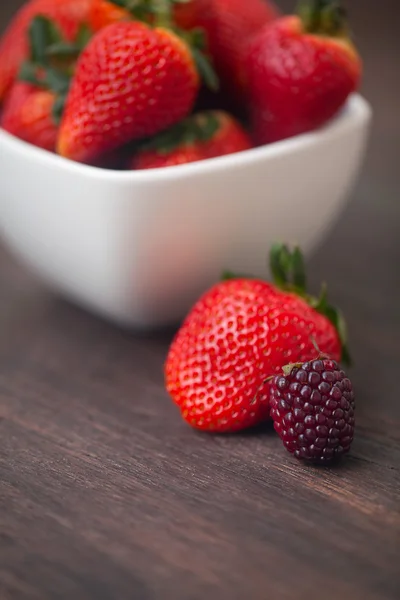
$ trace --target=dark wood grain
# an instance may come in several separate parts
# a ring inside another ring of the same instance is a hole
[[[374,105],[375,117],[369,154],[359,184],[344,215],[309,264],[313,284],[328,276],[332,297],[347,312],[356,364],[352,372],[358,398],[357,434],[352,455],[337,469],[315,469],[298,464],[286,454],[269,426],[249,434],[221,437],[196,434],[183,424],[163,388],[162,366],[172,331],[144,337],[120,331],[49,294],[2,250],[0,260],[0,600],[196,600],[205,599],[300,600],[312,597],[327,600],[394,600],[399,595],[400,491],[400,408],[398,378],[400,326],[400,175],[398,164],[400,125],[398,114],[398,58],[400,50],[396,2],[352,1],[351,6],[355,32],[366,61],[364,92]],[[3,24],[21,2],[0,4],[0,20]]]

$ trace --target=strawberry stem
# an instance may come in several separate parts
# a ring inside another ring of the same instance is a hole
[[[291,252],[287,245],[277,243],[272,246],[270,252],[270,267],[275,283],[280,289],[294,292],[301,296],[306,297],[306,276],[304,259],[300,248],[296,247]]]
[[[327,287],[325,283],[322,286],[319,298],[308,294],[307,289],[306,274],[304,260],[302,253],[299,247],[290,250],[288,246],[284,244],[277,243],[272,246],[270,253],[270,267],[274,282],[277,287],[283,291],[293,293],[301,297],[315,310],[326,317],[334,326],[337,331],[341,343],[342,353],[342,360],[346,365],[351,365],[351,359],[347,345],[348,336],[346,323],[342,313],[339,309],[333,306],[328,302]]]
[[[305,32],[335,37],[347,37],[349,33],[348,29],[347,12],[339,0],[301,0],[298,9],[298,13],[303,23]]]
[[[220,128],[220,123],[217,117],[213,111],[204,111],[190,116],[149,140],[144,143],[141,147],[141,151],[156,151],[157,153],[166,155],[180,147],[200,143],[205,143],[213,138]]]
[[[207,52],[207,40],[204,31],[200,28],[194,28],[189,32],[181,30],[175,26],[174,9],[175,5],[190,3],[192,0],[110,0],[110,2],[128,11],[134,18],[145,22],[153,27],[161,27],[170,29],[187,43],[190,48],[195,64],[201,78],[209,89],[215,92],[219,90],[219,80],[213,67]]]
[[[175,4],[184,4],[193,0],[109,0],[111,4],[113,4],[129,12],[134,18],[156,26],[169,27],[173,26],[173,9]]]

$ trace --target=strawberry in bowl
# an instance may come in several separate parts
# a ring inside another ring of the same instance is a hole
[[[63,38],[33,60],[31,87],[14,102],[23,62],[28,58],[29,41],[24,38],[30,26],[23,22],[23,52],[9,75],[3,98],[3,126],[0,130],[2,174],[0,232],[8,246],[53,289],[113,321],[134,327],[155,327],[179,321],[198,296],[214,282],[226,265],[237,271],[264,275],[263,249],[276,238],[296,240],[307,253],[319,243],[339,215],[357,177],[364,155],[371,116],[369,104],[356,91],[358,79],[339,94],[335,86],[343,80],[337,75],[324,96],[329,107],[324,122],[311,121],[301,97],[282,140],[276,133],[281,116],[275,110],[273,134],[267,116],[274,112],[276,97],[255,88],[251,64],[243,80],[242,60],[250,60],[252,44],[261,43],[260,58],[266,56],[266,31],[283,26],[277,13],[261,22],[259,31],[243,36],[234,88],[242,81],[243,109],[250,119],[238,120],[226,106],[198,110],[199,93],[204,81],[213,90],[225,85],[210,35],[189,10],[191,4],[178,7],[177,2],[165,2],[163,12],[148,11],[151,1],[137,2],[135,13],[94,28],[92,11],[80,13],[68,31],[55,16],[52,22]],[[348,41],[334,40],[326,50],[328,36],[296,31],[302,46],[326,43],[322,51],[330,53],[337,74],[340,42],[344,46],[343,78],[347,77],[349,62]],[[61,68],[63,75],[52,90],[43,78],[44,66],[53,76]],[[21,119],[25,102],[43,111],[30,114],[28,121]],[[322,95],[316,77],[310,90],[314,100]],[[248,122],[261,123],[258,131],[248,131]],[[56,54],[63,49],[69,57],[67,61]],[[239,7],[232,1],[231,7],[238,17]],[[229,16],[229,24],[242,22]],[[298,118],[308,126],[299,128]],[[276,52],[276,65],[282,57]]]
[[[249,136],[242,126],[230,115],[221,111],[206,111],[195,114],[154,138],[138,150],[131,164],[132,168],[138,169],[161,168],[194,162],[244,151],[253,147]]]
[[[314,0],[301,3],[299,14],[282,17],[256,34],[248,45],[244,63],[254,134],[259,144],[270,143],[316,129],[330,120],[344,105],[349,95],[358,89],[362,70],[361,59],[349,35],[346,14],[339,2],[328,0]]]

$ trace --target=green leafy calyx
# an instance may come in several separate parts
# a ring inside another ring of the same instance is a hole
[[[40,88],[52,91],[56,96],[53,108],[53,118],[56,124],[60,121],[70,85],[74,64],[91,37],[91,30],[85,25],[81,25],[74,42],[66,41],[57,27],[51,20],[44,16],[38,15],[32,20],[28,32],[30,54],[29,59],[22,63],[19,73],[18,79],[32,84]]]
[[[214,112],[210,111],[195,114],[178,123],[142,145],[141,151],[155,151],[159,154],[165,155],[179,148],[210,141],[218,131],[221,125],[217,115]]]
[[[176,26],[174,11],[175,6],[189,3],[193,0],[109,0],[114,4],[119,7],[124,9],[136,19],[144,22],[155,27],[164,27],[172,31],[186,42],[190,49],[198,72],[201,78],[209,89],[213,91],[218,91],[219,87],[219,80],[207,51],[207,39],[204,31],[200,28],[195,28],[189,31],[184,31]]]
[[[315,297],[308,294],[304,259],[301,251],[299,247],[295,247],[291,250],[286,244],[274,244],[271,249],[270,254],[270,269],[276,286],[283,291],[290,292],[298,295],[304,299],[307,303],[319,313],[325,316],[334,326],[337,331],[341,343],[342,353],[342,361],[347,365],[351,364],[351,360],[347,344],[347,329],[345,320],[340,310],[329,303],[327,293],[327,285],[323,284],[319,297]]]
[[[298,12],[303,24],[304,30],[308,33],[323,35],[331,37],[349,37],[347,13],[340,0],[301,0],[299,3]]]
[[[113,4],[125,10],[136,19],[159,26],[173,26],[173,12],[175,5],[186,4],[193,0],[108,0]]]

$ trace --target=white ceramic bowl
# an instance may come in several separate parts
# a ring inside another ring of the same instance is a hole
[[[78,303],[120,324],[138,327],[161,326],[181,319],[199,294],[218,279],[222,270],[227,269],[267,277],[266,258],[270,244],[277,240],[298,242],[307,253],[319,242],[340,212],[356,178],[363,159],[371,111],[365,100],[355,94],[337,118],[321,130],[243,153],[177,167],[147,171],[121,172],[98,169],[75,163],[36,148],[0,130],[0,232],[12,251],[50,287]]]

